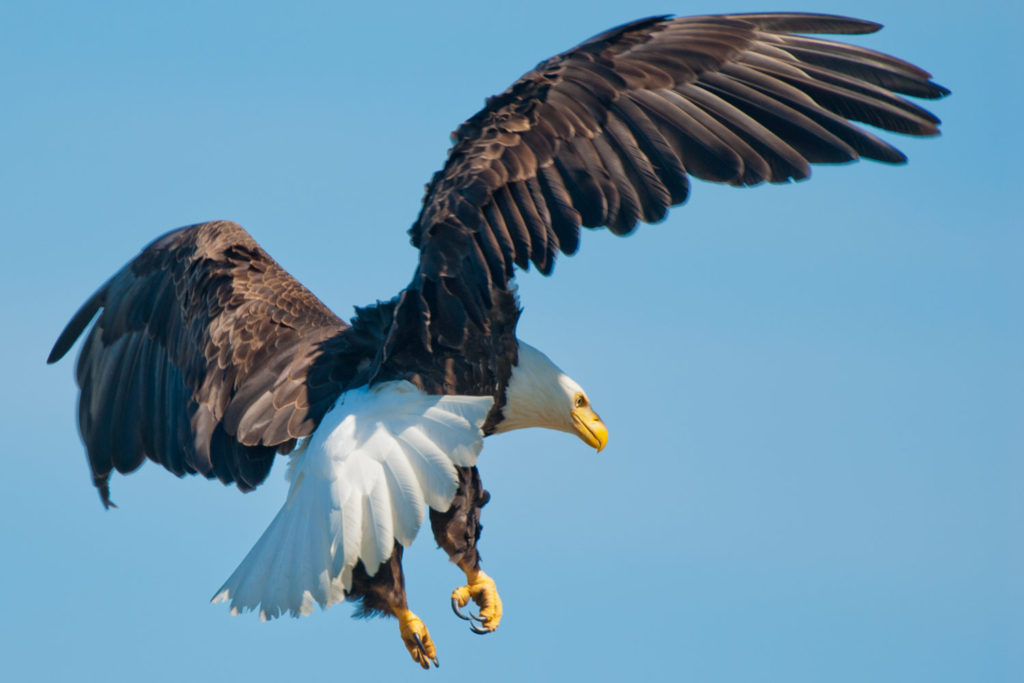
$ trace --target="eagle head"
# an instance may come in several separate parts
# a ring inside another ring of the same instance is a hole
[[[567,375],[544,354],[532,346],[520,341],[518,351],[518,363],[513,369],[506,390],[506,403],[502,410],[503,418],[496,426],[495,433],[530,427],[540,427],[562,431],[577,435],[581,440],[599,451],[605,447],[608,439],[607,427],[593,409],[586,393],[578,383]]]

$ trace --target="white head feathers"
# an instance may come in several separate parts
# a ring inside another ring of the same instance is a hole
[[[540,427],[573,433],[577,432],[570,414],[577,395],[585,393],[578,383],[568,376],[543,353],[520,340],[518,346],[518,365],[514,367],[506,391],[506,405],[502,408],[503,419],[497,426],[496,433],[531,427]]]

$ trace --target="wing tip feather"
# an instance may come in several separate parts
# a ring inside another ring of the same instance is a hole
[[[54,364],[63,358],[88,326],[102,306],[109,282],[98,289],[78,310],[64,328],[55,342],[46,360],[47,364]]]

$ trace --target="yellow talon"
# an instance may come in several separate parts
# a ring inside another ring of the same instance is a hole
[[[434,666],[439,667],[435,647],[423,622],[413,613],[407,609],[400,609],[395,614],[399,621],[400,635],[412,658],[424,669],[429,669],[432,660]]]
[[[495,583],[488,575],[481,570],[477,569],[466,573],[468,584],[455,589],[451,595],[453,609],[457,615],[465,619],[479,622],[479,626],[475,623],[470,627],[475,633],[490,633],[497,629],[503,614],[502,602],[498,594]],[[467,605],[471,598],[480,608],[480,614],[467,617],[458,609]]]

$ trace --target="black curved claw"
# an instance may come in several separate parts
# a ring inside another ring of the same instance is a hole
[[[421,653],[425,659],[429,659],[433,662],[434,666],[439,668],[438,660],[436,656],[430,657],[427,652],[419,634],[413,632],[413,637],[416,643],[418,649]]]
[[[451,604],[453,612],[460,618],[469,621],[471,620],[471,617],[464,614],[461,610],[457,600],[453,597],[451,600]]]
[[[493,632],[492,630],[478,627],[474,622],[470,627],[471,631],[477,634],[489,634]]]

